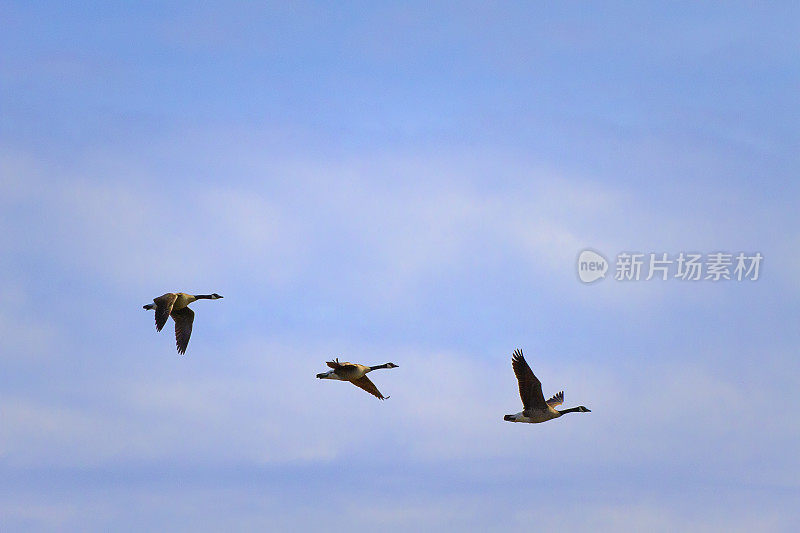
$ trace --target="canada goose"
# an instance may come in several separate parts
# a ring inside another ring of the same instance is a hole
[[[564,414],[574,412],[591,412],[587,407],[580,406],[560,411],[554,408],[563,403],[564,395],[563,390],[545,401],[542,391],[541,383],[525,360],[522,351],[518,349],[513,352],[512,366],[518,381],[520,394],[523,405],[523,411],[515,414],[504,415],[504,420],[513,422],[540,423],[559,417]]]
[[[338,358],[326,363],[332,370],[323,373],[317,374],[316,378],[323,379],[328,379],[348,381],[371,394],[382,400],[390,397],[383,396],[374,384],[366,375],[368,373],[374,370],[388,368],[395,368],[399,366],[391,362],[375,366],[367,366],[355,363],[345,362],[339,362]]]
[[[183,293],[167,293],[154,299],[152,304],[147,304],[142,307],[146,310],[155,310],[155,322],[157,331],[161,331],[170,315],[175,323],[175,331],[177,350],[179,354],[184,354],[191,336],[194,312],[187,306],[198,299],[219,299],[223,297],[215,293],[208,295],[194,295]]]

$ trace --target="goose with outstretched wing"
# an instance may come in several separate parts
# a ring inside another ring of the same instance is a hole
[[[214,300],[224,298],[216,293],[208,295],[194,295],[178,292],[180,293],[167,293],[153,299],[153,303],[144,305],[144,310],[154,310],[156,330],[160,332],[171,315],[175,323],[175,333],[177,350],[179,354],[184,355],[192,332],[195,313],[187,306],[197,300],[204,299]]]
[[[512,366],[518,382],[520,395],[523,405],[523,411],[503,416],[505,421],[531,423],[540,423],[557,418],[567,413],[578,412],[591,412],[587,407],[580,406],[560,411],[554,408],[563,403],[564,395],[563,390],[546,401],[542,391],[541,382],[534,374],[525,359],[521,350],[516,349],[512,357]]]
[[[332,370],[323,373],[317,374],[316,378],[323,379],[331,379],[335,380],[348,381],[371,394],[381,400],[388,398],[388,396],[384,397],[372,381],[365,375],[370,372],[379,369],[397,368],[399,366],[391,362],[375,366],[367,366],[355,363],[345,362],[340,362],[337,358],[326,363]]]

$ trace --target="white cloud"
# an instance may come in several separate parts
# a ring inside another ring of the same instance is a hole
[[[609,469],[702,468],[709,478],[742,481],[729,470],[738,464],[753,465],[798,439],[783,423],[783,413],[752,402],[774,368],[750,373],[753,382],[743,385],[705,363],[685,367],[661,351],[649,355],[659,364],[619,359],[610,345],[607,360],[549,357],[531,359],[548,395],[565,388],[568,405],[585,404],[594,411],[535,427],[505,423],[501,416],[521,409],[508,357],[407,341],[345,342],[353,332],[321,332],[295,325],[295,330],[250,319],[275,292],[293,289],[292,298],[322,292],[336,313],[339,296],[356,298],[367,316],[390,307],[436,301],[436,283],[461,275],[522,269],[553,293],[547,298],[531,295],[536,306],[554,305],[553,294],[568,299],[581,289],[572,270],[577,252],[586,245],[611,253],[645,242],[671,252],[692,229],[690,221],[671,222],[673,213],[642,209],[629,194],[506,161],[505,173],[523,178],[487,188],[485,178],[493,170],[488,159],[445,156],[411,158],[396,154],[352,160],[325,160],[301,163],[267,157],[241,163],[243,169],[264,179],[235,179],[176,190],[146,169],[130,168],[124,179],[104,180],[90,161],[70,169],[71,181],[50,180],[51,168],[23,158],[9,158],[17,178],[3,181],[6,205],[13,206],[26,233],[15,232],[7,219],[2,234],[9,253],[45,262],[48,268],[75,273],[98,290],[83,303],[107,314],[121,305],[137,308],[159,290],[233,286],[216,318],[230,331],[209,335],[210,321],[199,322],[189,357],[178,360],[171,351],[171,332],[117,348],[111,356],[98,350],[109,339],[104,325],[71,332],[45,321],[31,322],[34,298],[23,289],[34,281],[13,265],[5,268],[26,282],[0,300],[24,313],[1,312],[0,334],[9,338],[14,360],[36,365],[34,354],[48,355],[48,372],[27,374],[28,390],[17,386],[7,397],[0,450],[5,464],[14,467],[104,468],[114,465],[176,464],[316,467],[360,455],[376,463],[391,461],[396,472],[410,465],[482,465],[492,469],[525,462],[546,476],[580,477],[600,464]],[[337,356],[373,364],[393,360],[399,369],[376,373],[373,380],[391,399],[381,403],[351,385],[314,380],[327,357]],[[665,285],[616,286],[608,282],[586,298],[605,311],[654,313],[654,298],[670,294]],[[626,515],[617,508],[594,510],[589,522],[603,529],[674,524],[646,502]],[[403,513],[384,515],[387,529],[431,522],[437,504],[406,501]],[[775,441],[754,446],[754,435],[736,430],[742,420],[769,431]],[[787,473],[771,464],[759,471],[761,482],[790,485]],[[133,363],[152,346],[161,342],[171,359]],[[85,345],[88,353],[74,369],[65,349]],[[113,320],[120,338],[133,338],[134,330],[122,320]],[[526,513],[509,515],[508,526],[524,528]],[[699,242],[710,242],[718,230],[700,231]],[[60,371],[65,377],[55,388],[46,380]],[[459,499],[458,508],[468,515],[472,504]],[[537,457],[561,459],[538,466]],[[783,402],[794,401],[783,384]],[[101,366],[100,357],[116,361]]]
[[[622,371],[624,360],[604,363],[570,362],[556,353],[547,358],[528,356],[548,395],[566,390],[566,406],[587,405],[593,413],[569,415],[545,425],[528,425],[505,423],[501,416],[521,410],[516,383],[507,355],[488,358],[469,353],[387,345],[340,344],[341,353],[331,353],[328,343],[281,343],[256,338],[231,346],[224,354],[215,346],[197,347],[190,358],[175,358],[129,370],[127,375],[105,376],[102,385],[92,381],[61,384],[58,395],[9,394],[4,412],[6,423],[2,447],[5,463],[17,466],[100,467],[111,464],[170,464],[241,465],[329,464],[353,455],[376,459],[389,455],[398,464],[448,464],[474,461],[527,463],[544,454],[570,458],[567,465],[554,462],[537,467],[542,476],[612,465],[626,469],[658,464],[676,467],[704,463],[708,476],[739,479],[727,471],[732,465],[757,461],[798,437],[780,423],[784,415],[780,409],[765,409],[756,399],[763,395],[758,372],[744,385],[698,366],[649,365],[647,371]],[[400,368],[375,372],[371,378],[389,399],[382,403],[350,384],[314,379],[329,357],[341,355],[344,359],[373,364],[394,361]],[[753,434],[739,431],[740,424],[768,429],[774,440],[753,448]],[[763,483],[785,483],[785,471],[761,470]],[[785,384],[776,384],[776,394],[785,395]]]
[[[475,170],[457,158],[381,157],[352,161],[318,161],[313,164],[274,160],[269,169],[272,185],[261,185],[261,180],[245,183],[185,186],[176,190],[146,169],[111,164],[112,156],[92,158],[65,172],[57,168],[59,179],[45,178],[57,171],[9,154],[3,159],[17,170],[18,180],[4,185],[23,213],[15,223],[28,225],[28,232],[7,243],[18,253],[41,253],[67,268],[82,270],[109,284],[147,286],[179,279],[192,281],[233,275],[238,279],[258,275],[274,284],[289,284],[304,274],[326,267],[343,282],[355,283],[362,278],[381,280],[385,297],[394,298],[428,275],[442,272],[486,254],[519,255],[528,259],[530,268],[553,271],[576,253],[579,242],[590,240],[583,233],[589,221],[604,216],[617,205],[613,194],[522,169],[527,185],[490,194],[471,184],[486,168]],[[232,161],[233,170],[247,164]],[[104,176],[117,173],[113,181]]]

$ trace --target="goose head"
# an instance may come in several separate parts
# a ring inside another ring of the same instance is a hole
[[[211,299],[220,299],[224,297],[216,293],[214,293],[211,295]]]
[[[584,406],[578,406],[577,409],[580,412],[590,412],[592,411]]]

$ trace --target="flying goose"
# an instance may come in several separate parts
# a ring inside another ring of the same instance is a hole
[[[365,375],[374,370],[388,368],[395,368],[399,366],[391,362],[375,366],[367,366],[355,363],[345,362],[339,362],[338,358],[326,363],[332,370],[323,373],[317,374],[316,378],[323,379],[328,379],[348,381],[378,398],[382,400],[389,398],[383,396],[371,380]]]
[[[563,403],[564,395],[563,390],[545,401],[542,391],[541,383],[525,360],[522,351],[518,349],[513,352],[512,366],[518,382],[520,394],[523,405],[523,412],[503,416],[505,421],[531,423],[541,423],[561,416],[566,413],[577,412],[591,412],[588,408],[581,406],[559,411],[554,408]]]
[[[147,304],[142,307],[146,310],[155,310],[155,322],[157,331],[161,331],[170,315],[175,323],[175,334],[178,354],[184,354],[191,336],[194,312],[187,306],[198,299],[219,299],[223,297],[215,293],[208,295],[194,295],[183,293],[167,293],[154,299],[152,304]]]

